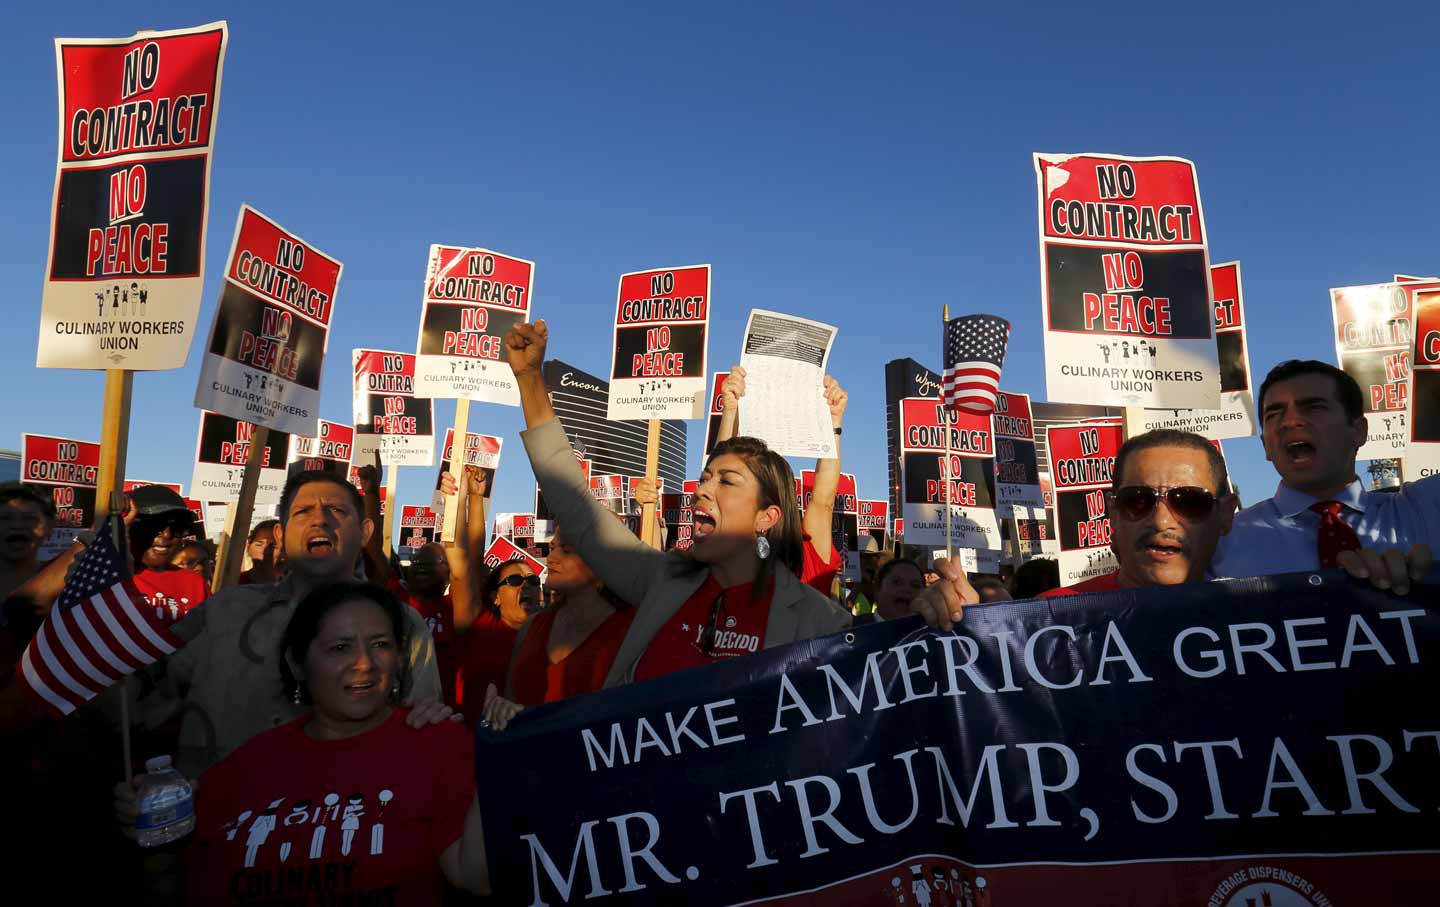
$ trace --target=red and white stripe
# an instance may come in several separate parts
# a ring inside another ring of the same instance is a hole
[[[101,591],[73,609],[54,610],[24,652],[20,668],[20,680],[42,701],[61,714],[68,714],[131,673],[175,651],[182,642],[154,614],[143,593],[126,581]]]
[[[942,398],[947,405],[978,414],[987,414],[995,411],[999,390],[1000,370],[990,363],[981,361],[959,362],[951,369],[946,370],[942,378]]]

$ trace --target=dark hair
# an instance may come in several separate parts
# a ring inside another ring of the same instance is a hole
[[[400,656],[393,689],[401,700],[408,694],[409,679],[405,607],[387,589],[368,583],[347,581],[323,584],[311,591],[297,604],[283,635],[280,648],[280,669],[282,686],[287,700],[296,701],[297,690],[301,702],[310,702],[309,696],[290,668],[287,655],[302,663],[309,646],[317,637],[321,624],[328,613],[342,604],[357,600],[366,601],[379,607],[389,619]]]
[[[0,485],[0,505],[15,500],[34,504],[39,508],[46,519],[52,521],[56,518],[56,510],[53,495],[44,492],[34,486],[18,482],[7,482]]]
[[[363,520],[365,516],[364,498],[361,493],[353,484],[328,472],[317,470],[309,470],[296,473],[288,479],[282,491],[279,507],[278,521],[283,527],[288,521],[290,508],[295,497],[303,487],[309,484],[320,482],[333,484],[346,490],[359,518]]]
[[[1013,595],[1018,599],[1027,599],[1035,597],[1046,591],[1060,587],[1060,574],[1058,561],[1051,558],[1035,558],[1021,565],[1015,572],[1013,579]]]
[[[269,518],[256,523],[251,529],[247,537],[247,543],[253,542],[263,533],[273,533],[273,527],[280,524],[280,520],[275,518]]]
[[[616,611],[629,609],[632,605],[613,592],[602,580],[597,590],[602,599]],[[551,539],[551,550],[553,551],[555,541],[558,537],[563,540],[564,536],[563,529],[557,524]],[[554,592],[552,597],[557,606],[564,604],[564,593]],[[580,558],[579,553],[575,552],[573,556]]]
[[[803,564],[803,523],[795,493],[795,478],[786,460],[768,447],[764,441],[754,437],[736,436],[716,444],[705,461],[706,470],[720,456],[729,454],[740,458],[758,482],[760,507],[778,506],[781,510],[781,520],[764,534],[771,544],[771,557],[762,560],[752,588],[752,595],[756,598],[763,594],[776,562],[781,563],[798,576]]]
[[[1271,369],[1260,386],[1257,402],[1263,424],[1264,405],[1266,393],[1274,384],[1300,376],[1313,374],[1327,376],[1333,379],[1337,399],[1341,404],[1347,419],[1353,421],[1364,416],[1364,395],[1356,379],[1341,369],[1331,364],[1316,360],[1303,360],[1291,359],[1280,363]]]
[[[1171,429],[1156,429],[1131,438],[1122,445],[1116,457],[1112,477],[1112,491],[1121,488],[1125,464],[1132,454],[1143,450],[1166,447],[1186,448],[1202,452],[1206,455],[1212,474],[1216,481],[1215,491],[1218,497],[1231,493],[1224,458],[1210,441],[1195,433]]]
[[[517,558],[503,562],[485,574],[480,583],[478,597],[481,608],[487,609],[493,614],[498,616],[499,609],[494,600],[498,594],[501,578],[505,568],[513,564],[529,565],[524,561]]]
[[[922,580],[926,571],[918,564],[910,559],[896,558],[883,565],[875,576],[875,588],[877,593],[890,573],[903,566],[909,566],[921,574]]]
[[[204,552],[207,558],[212,558],[216,556],[217,550],[215,544],[209,540],[201,538],[188,538],[180,543],[174,552],[177,554],[187,548],[192,547],[200,548]]]

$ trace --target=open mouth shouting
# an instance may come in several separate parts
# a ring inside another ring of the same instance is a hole
[[[1139,554],[1143,557],[1153,562],[1162,563],[1172,562],[1186,555],[1186,548],[1182,539],[1169,536],[1153,535],[1137,542],[1136,547]]]
[[[306,552],[313,557],[326,557],[336,552],[335,540],[327,533],[322,531],[318,531],[310,534],[306,539]]]
[[[346,695],[353,699],[365,699],[381,691],[378,683],[375,679],[354,681],[345,684],[343,688]]]
[[[717,522],[714,516],[704,507],[698,505],[693,508],[693,527],[692,531],[694,539],[697,544],[714,533],[717,527]]]

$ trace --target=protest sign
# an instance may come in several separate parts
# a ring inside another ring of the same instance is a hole
[[[885,548],[888,523],[888,501],[866,500],[861,499],[859,503],[857,526],[859,532],[870,534],[879,548]]]
[[[91,529],[96,520],[96,491],[100,461],[100,444],[38,434],[21,433],[21,481],[37,486],[52,495],[56,515],[52,532],[42,544],[37,555],[42,562],[61,554],[71,544],[80,532]]]
[[[193,28],[139,33],[128,38],[55,40],[60,117],[58,162],[51,207],[51,224],[36,365],[43,368],[154,370],[183,367],[195,332],[202,288],[211,156],[228,33],[226,23],[218,22]]]
[[[355,348],[352,352],[352,400],[355,431],[355,458],[357,462],[372,463],[375,450],[379,450],[381,464],[393,466],[430,466],[434,461],[434,400],[416,397],[414,390],[416,358],[413,354]]]
[[[438,537],[441,514],[428,507],[413,505],[402,505],[400,512],[400,541],[397,547],[400,557],[404,559],[412,559],[417,550],[436,541]]]
[[[322,367],[342,264],[245,204],[241,206],[219,300],[202,364],[194,402],[196,406],[282,432],[315,435],[317,429]]]
[[[466,432],[465,465],[479,468],[485,476],[487,493],[486,500],[487,512],[494,487],[504,441],[502,437]],[[444,508],[444,496],[440,493],[444,474],[451,471],[451,459],[454,430],[447,428],[435,485],[432,494],[432,507],[439,510]]]
[[[1015,526],[1011,557],[1023,562],[1039,557],[1057,557],[1059,553],[1058,541],[1054,537],[1053,521],[1049,520],[1024,519],[1015,521]]]
[[[1043,508],[1044,500],[1039,486],[1037,453],[1029,395],[1001,391],[997,396],[995,410],[991,417],[995,441],[996,509],[1002,517],[1028,518],[1032,510]]]
[[[574,450],[594,464],[594,472],[630,476],[647,475],[649,448],[648,423],[604,418],[609,405],[610,382],[559,360],[545,361],[543,368],[546,387],[558,416]],[[687,465],[688,421],[662,420],[657,476],[663,478],[669,486],[678,487],[693,471]]]
[[[292,475],[304,471],[319,471],[329,473],[341,480],[349,480],[353,448],[354,430],[352,426],[321,419],[319,423],[319,434],[315,438],[291,434],[288,463],[288,474]]]
[[[364,489],[360,479],[359,471],[363,464],[357,464],[352,461],[346,475],[348,481],[364,494]],[[387,515],[388,488],[383,483],[377,487],[380,509],[380,515],[383,519]]]
[[[534,539],[536,532],[534,515],[529,513],[517,513],[511,515],[511,537],[519,547],[526,548],[534,544]]]
[[[222,414],[202,411],[197,439],[196,462],[190,485],[192,495],[207,502],[230,502],[239,495],[255,426]],[[254,500],[256,504],[278,504],[286,477],[286,465],[290,442],[287,433],[270,431],[261,455],[259,479]]]
[[[615,321],[613,366],[606,418],[613,420],[692,419],[702,418],[705,395],[706,340],[710,308],[710,265],[655,269],[620,276]]]
[[[611,474],[591,475],[589,479],[589,486],[594,499],[613,512],[623,516],[628,514],[627,490],[625,477]]]
[[[728,372],[717,372],[713,374],[704,450],[702,456],[702,461],[709,458],[711,452],[718,439],[721,418],[723,414],[722,403],[722,397],[725,381],[728,376]]]
[[[1287,576],[1069,597],[1019,606],[970,608],[953,634],[924,629],[917,618],[888,621],[641,683],[528,709],[503,732],[480,730],[475,769],[482,782],[504,771],[510,783],[477,785],[496,902],[511,904],[743,905],[1065,905],[1174,904],[1243,907],[1344,904],[1429,905],[1439,878],[1440,825],[1433,820],[1435,746],[1440,707],[1432,696],[1396,696],[1393,691],[1433,689],[1440,680],[1430,654],[1440,645],[1440,617],[1416,604],[1440,593],[1433,584],[1407,601],[1330,574]],[[534,791],[559,778],[574,778],[563,809],[536,809]]]
[[[1034,158],[1039,198],[1039,230],[1048,398],[1058,401],[1147,407],[1215,409],[1220,405],[1220,371],[1214,338],[1207,242],[1194,166],[1189,160],[1167,157],[1139,158],[1110,155],[1054,155],[1037,153]]]
[[[750,312],[742,345],[741,364],[746,374],[746,403],[740,408],[738,434],[762,438],[772,450],[784,456],[828,458],[835,457],[834,426],[824,396],[823,380],[838,329],[831,325],[755,308]]]
[[[888,498],[891,513],[899,515],[902,508],[900,499],[901,477],[900,473],[901,457],[900,401],[905,398],[924,397],[936,397],[940,394],[941,377],[912,358],[892,360],[885,365],[885,380]]]
[[[1220,406],[1219,410],[1127,408],[1126,413],[1127,435],[1133,436],[1157,429],[1172,429],[1192,432],[1213,440],[1250,436],[1255,433],[1256,417],[1246,335],[1240,262],[1236,261],[1211,266],[1211,271],[1216,346],[1220,367]]]
[[[1002,551],[996,550],[965,548],[955,548],[954,559],[967,574],[983,573],[998,574],[1001,566]],[[946,549],[931,551],[931,564],[948,557]]]
[[[1405,477],[1411,480],[1431,477],[1440,474],[1440,289],[1413,292],[1412,303],[1415,324],[1410,399],[1412,407],[1411,427],[1404,461]]]
[[[958,547],[998,549],[1002,547],[995,507],[995,467],[991,416],[956,412],[937,398],[909,398],[901,400],[902,492],[906,543],[923,546],[947,544],[947,505],[950,512],[950,543]],[[950,438],[947,450],[946,433]]]
[[[519,406],[518,389],[504,352],[504,337],[515,324],[528,322],[534,281],[534,262],[483,249],[431,244],[423,292],[414,376],[415,394],[423,398],[452,398]]]
[[[1358,452],[1357,459],[1404,457],[1409,434],[1411,357],[1414,343],[1412,298],[1401,285],[1391,283],[1337,288],[1330,290],[1337,360],[1341,368],[1355,379],[1361,388],[1368,425],[1368,438]]]
[[[167,488],[173,491],[178,495],[183,496],[183,486],[179,483],[155,482],[144,480],[128,480],[123,481],[122,490],[127,495],[133,490],[140,487],[151,486],[158,486]]]
[[[1058,532],[1061,586],[1069,586],[1113,571],[1119,567],[1111,548],[1111,528],[1106,506],[1106,493],[1111,487],[1115,459],[1124,438],[1121,425],[1094,425],[1050,426],[1047,430],[1049,455],[1055,485],[1053,511]]]
[[[496,537],[488,547],[482,557],[483,564],[490,570],[498,569],[501,565],[514,561],[520,561],[528,565],[537,576],[543,574],[546,565],[504,537]]]
[[[669,546],[681,551],[688,550],[693,546],[694,499],[698,490],[698,482],[694,480],[686,480],[681,485],[681,491],[678,498],[678,513],[672,524]]]
[[[859,542],[859,502],[855,475],[848,473],[841,473],[838,479],[836,491],[832,506],[831,526],[832,546],[841,555],[842,565],[839,575],[842,580],[860,581]],[[802,470],[800,476],[802,513],[809,510],[815,482],[815,470]]]

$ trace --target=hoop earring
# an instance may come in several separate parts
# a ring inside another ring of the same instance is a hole
[[[772,547],[767,535],[761,534],[756,537],[756,554],[762,560],[768,559],[771,553]]]

